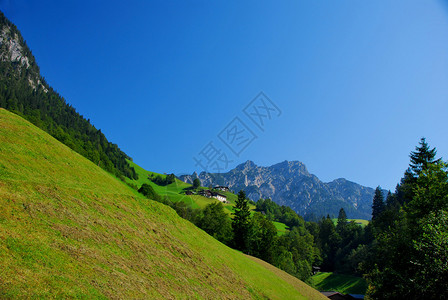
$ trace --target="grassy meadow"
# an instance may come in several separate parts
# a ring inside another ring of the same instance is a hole
[[[320,293],[270,265],[244,255],[223,245],[187,221],[183,220],[169,207],[142,197],[139,193],[28,122],[5,110],[0,109],[0,298],[115,298],[134,299],[138,298],[259,299],[326,299]],[[174,198],[182,183],[175,182],[174,186],[166,188],[166,194]]]
[[[128,161],[135,169],[139,176],[139,180],[132,180],[126,177],[126,182],[136,185],[138,187],[145,183],[151,185],[157,193],[163,197],[167,197],[170,201],[176,202],[180,201],[184,202],[193,208],[204,208],[209,204],[219,202],[219,200],[213,198],[209,198],[197,195],[185,195],[185,190],[192,187],[192,185],[184,182],[176,178],[174,183],[164,186],[160,186],[154,183],[149,179],[149,175],[157,175],[165,178],[166,175],[145,170],[141,167],[132,161]],[[223,204],[225,210],[230,216],[234,211],[234,206],[238,196],[231,192],[223,192],[219,192],[227,197],[227,203]],[[285,232],[286,225],[277,222],[276,228],[283,232]],[[253,211],[255,210],[255,206],[249,203],[249,208]],[[209,189],[206,187],[200,187],[203,189]]]
[[[368,220],[360,219],[347,219],[348,222],[352,222],[352,221],[356,223],[356,224],[361,226],[364,227],[368,225],[369,223],[369,221]],[[335,225],[337,225],[338,220],[337,218],[333,218],[332,220]]]
[[[287,233],[289,231],[289,227],[283,223],[277,222],[273,222],[277,230],[277,234],[279,235],[283,235]]]
[[[341,274],[337,274],[330,272],[320,272],[312,277],[312,283],[315,288],[321,291],[336,291],[345,294],[366,294],[367,285],[366,281],[362,278],[354,276]]]

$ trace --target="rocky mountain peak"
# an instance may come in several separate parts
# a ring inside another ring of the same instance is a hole
[[[47,88],[43,83],[41,79],[39,69],[35,61],[35,59],[20,33],[14,25],[0,12],[0,62],[11,62],[14,70],[17,74],[22,74],[26,72],[28,84],[34,89],[41,87],[45,92],[49,92]]]
[[[29,68],[30,64],[28,57],[23,53],[23,49],[19,40],[18,34],[13,34],[8,26],[4,26],[0,32],[0,46],[2,49],[0,57],[1,61],[9,61],[18,63],[25,68]]]
[[[309,173],[306,167],[302,162],[298,161],[288,161],[286,160],[282,162],[271,166],[270,168],[273,170],[282,172],[291,173],[298,173],[304,175],[309,175]]]
[[[340,178],[328,183],[321,182],[316,176],[309,173],[305,165],[299,161],[285,161],[266,167],[258,166],[252,161],[248,160],[226,173],[208,173],[202,172],[198,176],[203,186],[216,185],[225,185],[235,191],[244,190],[249,198],[255,201],[261,198],[269,198],[281,205],[287,205],[303,216],[324,216],[328,214],[336,216],[342,206],[350,218],[357,218],[370,219],[371,213],[371,206],[374,192],[372,188],[362,186],[356,183]],[[181,175],[180,179],[191,184],[197,174],[192,175]]]
[[[257,167],[257,166],[253,161],[249,160],[247,160],[247,161],[239,165],[235,168],[235,170],[242,171],[246,171],[246,172]]]

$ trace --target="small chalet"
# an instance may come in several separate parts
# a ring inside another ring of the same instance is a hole
[[[214,189],[222,191],[227,192],[229,191],[229,187],[228,186],[224,186],[216,185],[218,186],[214,186]]]
[[[200,190],[197,194],[208,198],[214,198],[224,203],[227,203],[227,198],[226,196],[219,193],[208,190]]]
[[[211,198],[213,196],[211,191],[209,190],[200,190],[198,193],[198,195],[205,196],[203,197]]]
[[[227,203],[227,197],[224,195],[214,192],[212,195],[213,198],[215,198],[221,202],[226,203]]]

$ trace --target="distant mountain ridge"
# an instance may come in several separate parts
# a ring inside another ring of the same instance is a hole
[[[313,216],[332,215],[337,216],[341,206],[345,210],[349,218],[370,219],[372,201],[374,194],[374,189],[340,178],[327,183],[323,182],[316,176],[309,173],[305,165],[299,161],[286,161],[266,167],[256,165],[253,161],[248,160],[226,173],[204,173],[178,176],[181,180],[190,183],[196,178],[200,179],[202,186],[217,185],[227,185],[230,189],[235,191],[244,190],[249,198],[256,201],[261,198],[269,198],[281,205],[289,206],[301,215],[309,218]]]

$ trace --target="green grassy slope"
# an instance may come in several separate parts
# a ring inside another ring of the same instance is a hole
[[[365,294],[367,287],[366,281],[362,278],[354,276],[339,274],[328,272],[322,272],[317,274],[312,277],[313,286],[317,289],[323,291],[337,291],[341,293],[348,294],[346,293],[355,294]]]
[[[156,184],[149,180],[148,175],[160,175],[163,179],[166,175],[148,171],[144,169],[135,163],[129,160],[130,165],[133,166],[139,176],[139,180],[133,180],[126,178],[127,182],[137,185],[137,187],[141,187],[141,185],[145,183],[151,185],[153,188],[159,195],[168,197],[168,199],[174,202],[182,201],[189,205],[193,208],[202,208],[211,203],[219,201],[217,200],[195,195],[185,195],[185,189],[191,187],[191,185],[180,180],[176,179],[174,183],[164,186],[160,186]]]
[[[130,165],[134,168],[139,176],[138,180],[133,180],[126,177],[126,182],[134,184],[139,188],[143,183],[150,184],[159,195],[168,197],[171,201],[175,202],[182,201],[188,204],[193,208],[203,208],[209,204],[214,202],[218,202],[219,200],[212,198],[208,198],[197,195],[184,195],[185,189],[191,187],[192,185],[177,179],[175,182],[166,186],[160,186],[149,180],[148,175],[158,175],[162,177],[166,176],[166,175],[145,170],[141,167],[132,161],[128,161]],[[237,195],[230,192],[219,192],[222,194],[226,195],[229,203],[223,205],[227,213],[230,214],[234,211],[233,207],[237,199]],[[255,205],[249,205],[251,210],[255,209]],[[282,229],[282,226],[278,227]]]
[[[277,234],[279,235],[283,235],[285,234],[289,231],[289,227],[287,226],[283,223],[277,222],[273,222],[277,230]]]
[[[0,108],[0,298],[75,298],[230,298],[325,299],[321,294],[294,278],[285,278],[263,265],[223,245],[180,217],[169,207],[142,197],[138,193],[86,159],[60,143],[44,132],[17,116]]]

